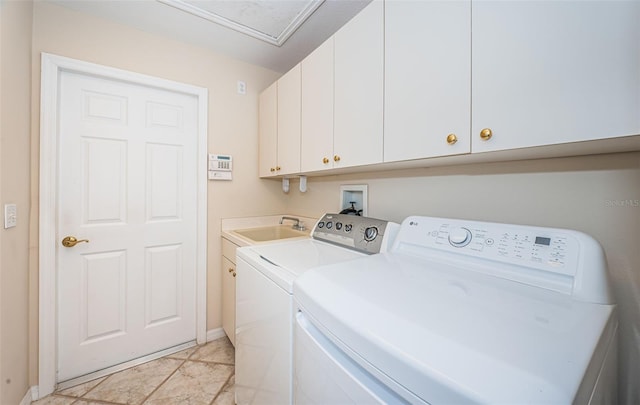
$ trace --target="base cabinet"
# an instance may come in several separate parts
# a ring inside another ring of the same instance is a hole
[[[235,252],[238,246],[222,238],[222,251],[223,255],[222,260],[222,322],[224,330],[231,342],[235,346],[236,305],[236,273]]]

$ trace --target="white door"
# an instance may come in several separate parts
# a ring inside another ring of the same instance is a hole
[[[382,1],[374,0],[364,9],[337,32],[334,37],[334,98],[334,167],[338,168],[380,163],[383,159],[383,113],[384,53],[384,10]]]
[[[196,336],[196,232],[197,197],[196,178],[198,119],[197,97],[120,81],[63,71],[60,81],[59,137],[58,224],[57,272],[58,276],[58,382],[63,381],[194,340]],[[89,241],[65,248],[60,242],[66,235]]]
[[[469,153],[471,148],[470,134],[471,104],[471,1],[390,1],[385,3],[385,57],[384,158],[386,162]]]
[[[475,1],[472,8],[472,149],[474,153],[565,143],[639,134],[640,128],[640,1]],[[484,128],[492,129],[492,137],[484,141],[480,134]]]

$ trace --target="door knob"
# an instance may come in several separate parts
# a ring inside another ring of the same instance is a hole
[[[78,240],[76,237],[72,236],[66,236],[61,242],[64,247],[69,247],[67,248],[74,247],[76,244],[84,242],[89,243],[89,239],[84,239]]]

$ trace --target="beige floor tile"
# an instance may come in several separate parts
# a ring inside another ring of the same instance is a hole
[[[71,398],[59,396],[55,395],[50,395],[42,399],[32,402],[32,405],[69,405],[75,402],[77,398]]]
[[[151,395],[144,405],[208,405],[222,388],[234,371],[234,366],[219,364],[211,364],[199,362],[188,361],[173,374],[170,379]]]
[[[173,354],[164,357],[170,358],[185,359],[189,358],[194,352],[198,350],[198,346],[194,346],[194,347],[189,348]]]
[[[198,350],[190,358],[190,360],[195,360],[228,364],[235,364],[235,351],[233,346],[227,337],[224,337],[208,343],[204,346],[200,346]]]
[[[76,397],[80,397],[84,395],[93,388],[105,379],[107,377],[104,377],[94,380],[72,387],[62,390],[55,392],[58,394]]]
[[[85,399],[91,399],[116,402],[130,405],[139,404],[182,364],[183,360],[165,358],[161,358],[114,374],[109,377],[94,389],[85,395]]]
[[[235,380],[235,375],[230,378],[230,379],[218,396],[215,399],[212,405],[235,405],[235,386],[234,388]]]

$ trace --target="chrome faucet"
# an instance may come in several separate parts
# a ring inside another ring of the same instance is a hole
[[[292,227],[292,229],[301,231],[305,230],[305,228],[304,224],[301,224],[299,218],[291,217],[287,216],[283,216],[280,221],[279,223],[282,225],[284,220],[290,220],[295,221],[295,222]]]

